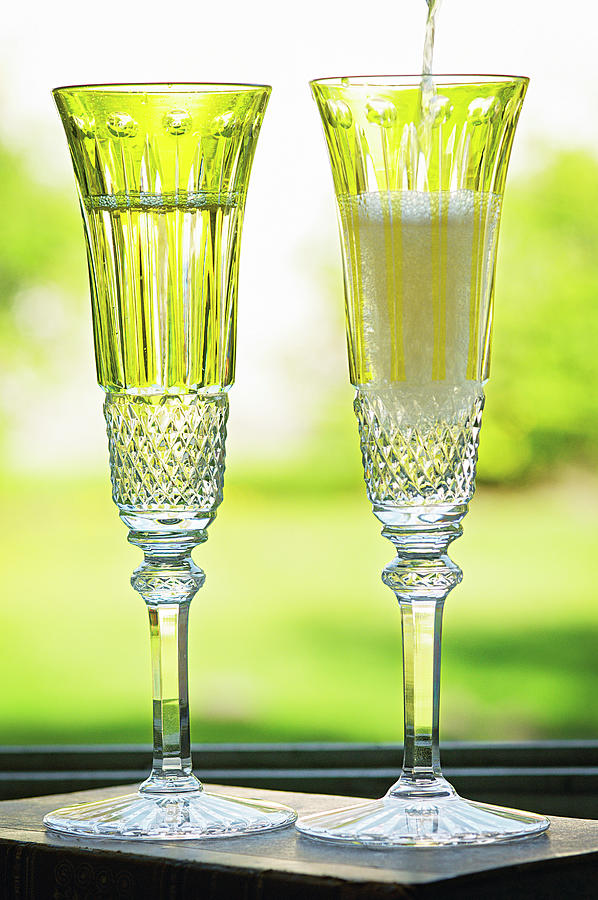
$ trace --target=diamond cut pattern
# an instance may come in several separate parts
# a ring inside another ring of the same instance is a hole
[[[387,408],[379,399],[359,390],[355,398],[354,407],[359,426],[363,465],[368,496],[372,503],[417,505],[431,503],[467,503],[473,495],[477,460],[477,453],[484,401],[483,395],[476,398],[471,407],[464,410],[449,421],[432,421],[421,415],[421,424],[416,427],[401,424],[399,412]]]
[[[203,582],[203,578],[183,577],[176,577],[168,574],[167,569],[164,575],[147,576],[139,575],[133,577],[132,582],[134,589],[139,592],[147,603],[152,601],[167,602],[181,602],[182,598],[192,599]]]
[[[114,502],[122,509],[141,511],[156,510],[212,511],[221,503],[225,462],[226,425],[228,414],[228,397],[224,393],[213,395],[191,394],[155,396],[133,396],[125,394],[108,394],[104,406],[108,437],[112,486]]]

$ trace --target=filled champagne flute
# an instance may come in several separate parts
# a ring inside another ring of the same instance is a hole
[[[47,827],[58,832],[107,838],[150,839],[205,838],[261,832],[294,822],[295,813],[286,807],[207,793],[192,771],[187,680],[187,626],[190,602],[206,577],[190,556],[192,549],[204,541],[222,498],[228,395],[234,377],[239,244],[250,169],[270,90],[269,86],[229,84],[115,84],[58,88],[54,96],[66,134],[78,187],[89,269],[97,377],[104,392],[113,499],[132,542],[145,555],[131,582],[148,606],[152,655],[154,756],[151,774],[135,794],[58,810],[43,819]]]
[[[442,610],[447,595],[460,581],[463,573],[447,554],[449,544],[463,533],[461,524],[474,491],[478,444],[489,369],[496,253],[503,192],[512,143],[528,80],[520,77],[486,76],[433,76],[334,78],[315,80],[311,86],[323,124],[336,192],[343,263],[350,380],[356,389],[354,407],[358,423],[367,492],[375,514],[397,553],[381,576],[397,597],[402,614],[404,685],[404,758],[402,774],[383,799],[299,820],[297,828],[309,837],[379,847],[480,843],[531,836],[548,828],[546,818],[461,799],[441,774],[438,739]]]

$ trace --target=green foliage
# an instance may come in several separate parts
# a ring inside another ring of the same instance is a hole
[[[380,580],[380,569],[393,556],[391,544],[382,539],[363,490],[360,495],[278,496],[244,489],[230,472],[224,503],[206,541],[194,554],[208,578],[191,606],[189,657],[193,740],[401,740],[401,626],[396,600]],[[598,484],[585,477],[550,490],[537,486],[512,491],[481,489],[465,522],[465,535],[450,548],[466,577],[447,602],[443,643],[442,728],[444,739],[497,740],[592,737],[598,736],[598,706],[595,701],[596,642],[598,637],[595,549],[598,524]],[[0,485],[3,568],[3,649],[1,655],[0,743],[151,740],[151,692],[147,612],[128,581],[141,556],[128,542],[111,500],[108,476],[92,481],[11,480]],[[563,619],[563,597],[569,614]]]
[[[74,193],[67,194],[63,187],[54,188],[38,183],[24,161],[12,150],[0,144],[0,318],[0,350],[3,376],[19,379],[24,371],[39,374],[47,371],[58,350],[46,339],[55,329],[54,317],[72,318],[83,285],[84,259],[82,248],[80,219]],[[22,300],[29,293],[29,302]],[[64,345],[59,354],[64,354]]]
[[[348,387],[318,399],[322,424],[302,455],[257,469],[230,468],[225,501],[208,542],[196,554],[209,579],[192,607],[190,655],[194,740],[311,739],[401,740],[399,613],[377,575],[392,553],[369,511],[361,476],[357,434]],[[550,491],[540,486],[480,492],[467,519],[465,536],[453,547],[466,579],[447,604],[443,689],[444,738],[507,739],[587,736],[598,733],[598,715],[592,692],[598,610],[594,601],[597,487],[587,472]],[[144,608],[126,583],[139,558],[127,542],[110,499],[109,481],[7,479],[2,494],[5,649],[0,656],[0,677],[11,688],[2,695],[0,741],[150,740],[149,661]],[[598,162],[585,154],[562,154],[535,175],[511,184],[505,204],[497,285],[493,364],[481,448],[480,478],[501,483],[544,475],[563,463],[595,462],[598,457],[596,302],[598,295]],[[47,342],[19,324],[19,294],[34,286],[59,285],[73,315],[83,295],[84,252],[74,197],[37,186],[16,156],[0,147],[0,347],[5,375],[14,361],[44,371]],[[69,339],[54,341],[62,355],[69,353]],[[564,596],[570,616],[564,628],[562,611]]]
[[[598,383],[598,218],[595,211],[598,198],[598,160],[584,153],[561,153],[534,176],[522,178],[507,190],[501,231],[497,279],[492,368],[483,430],[479,476],[483,480],[498,482],[547,473],[555,464],[589,462],[595,466],[598,455],[598,418],[595,394]]]
[[[0,209],[0,307],[6,307],[20,290],[29,285],[52,282],[61,284],[68,288],[73,288],[73,259],[81,255],[81,237],[76,204],[72,195],[65,195],[64,188],[56,189],[36,183],[25,164],[14,151],[0,144],[0,194],[2,201]],[[75,264],[76,286],[80,284],[79,274],[81,267]]]

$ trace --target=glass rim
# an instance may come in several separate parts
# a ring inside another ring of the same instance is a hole
[[[174,82],[115,82],[63,85],[52,89],[52,95],[67,91],[76,91],[81,93],[94,92],[103,92],[107,94],[125,93],[130,94],[146,93],[167,95],[185,93],[210,93],[247,92],[261,90],[271,92],[273,86],[264,84],[216,82]]]
[[[384,75],[334,76],[323,77],[310,80],[310,86],[366,87],[367,86],[408,87],[421,82],[422,78],[429,77],[443,86],[458,85],[477,85],[500,82],[505,83],[529,83],[529,77],[518,75],[490,74],[433,73],[426,75],[422,73],[415,74]]]

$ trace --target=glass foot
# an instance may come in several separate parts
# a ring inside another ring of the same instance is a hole
[[[43,821],[47,828],[60,833],[100,838],[171,840],[176,839],[199,839],[246,835],[284,827],[295,822],[297,815],[294,810],[280,805],[236,798],[201,791],[175,795],[138,793],[59,809],[45,816]]]
[[[327,841],[348,843],[374,849],[412,846],[429,847],[460,844],[481,844],[532,837],[549,828],[549,820],[543,816],[466,800],[455,794],[449,798],[420,800],[393,797],[388,795],[381,799],[354,806],[303,817],[295,824],[299,832],[311,838]]]

